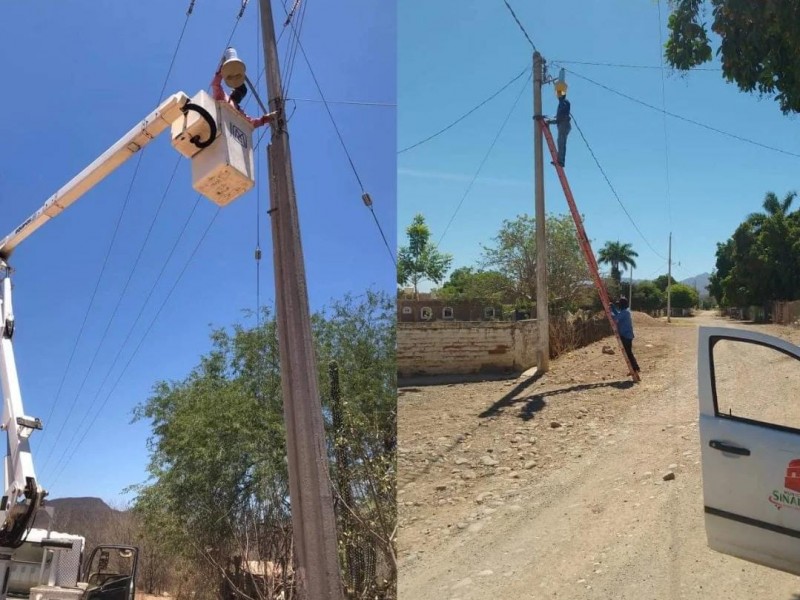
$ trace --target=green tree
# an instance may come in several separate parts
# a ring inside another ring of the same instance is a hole
[[[462,267],[452,271],[447,282],[437,291],[437,295],[443,299],[464,301],[483,300],[495,303],[508,303],[513,302],[513,294],[514,284],[504,275],[496,271],[475,269],[471,267]]]
[[[609,264],[611,267],[611,277],[616,283],[618,287],[621,282],[621,270],[626,270],[627,267],[637,268],[634,258],[638,256],[629,243],[624,243],[607,241],[604,247],[599,250],[598,255],[598,263]]]
[[[631,305],[635,310],[652,311],[658,309],[663,305],[665,296],[655,283],[648,281],[641,281],[634,284],[633,288],[633,292],[631,300]]]
[[[699,302],[699,296],[695,289],[685,284],[678,283],[671,286],[671,306],[674,308],[680,308],[687,309],[697,306]]]
[[[753,213],[737,227],[730,239],[718,245],[716,256],[716,267],[710,282],[710,290],[721,306],[761,305],[776,300],[791,300],[800,296],[800,213],[790,211],[796,193],[790,192],[781,199],[769,191],[762,202],[763,212]]]
[[[729,275],[733,266],[733,241],[730,239],[723,243],[717,243],[716,259],[715,268],[712,272],[709,278],[709,291],[716,301],[719,306],[727,306],[724,291],[724,282]]]
[[[495,270],[512,283],[511,295],[518,306],[533,307],[536,297],[536,272],[537,258],[535,238],[535,218],[521,214],[514,220],[506,220],[494,240],[494,246],[484,246],[482,261],[484,267]],[[568,307],[575,304],[589,275],[577,239],[574,223],[569,215],[548,215],[546,220],[547,244],[548,298],[550,303]]]
[[[422,215],[417,214],[406,231],[408,238],[408,245],[400,248],[398,252],[397,280],[399,285],[413,284],[415,297],[418,297],[418,285],[421,280],[428,280],[436,284],[443,280],[452,262],[452,255],[440,252],[430,240],[430,231]]]
[[[673,287],[676,283],[675,278],[670,277],[666,274],[660,276],[653,280],[654,285],[663,292],[667,292],[666,291],[668,284],[668,280]]]
[[[272,561],[287,578],[293,559],[278,344],[275,320],[266,310],[260,327],[246,328],[240,325],[211,332],[212,347],[183,381],[157,383],[150,397],[136,409],[135,418],[151,422],[149,481],[137,488],[136,509],[150,531],[155,533],[171,553],[189,563],[198,598],[213,597],[223,581],[231,582],[226,569],[235,555]],[[369,293],[358,299],[348,297],[312,318],[320,375],[320,391],[328,433],[332,480],[341,482],[335,457],[345,439],[350,494],[336,493],[343,563],[349,542],[356,538],[371,557],[365,564],[378,564],[378,577],[371,580],[371,597],[390,598],[396,581],[395,534],[396,379],[394,303],[386,294]],[[336,360],[341,372],[341,425],[347,435],[331,430],[330,383],[325,365]],[[266,588],[253,597],[273,597]],[[348,496],[347,507],[340,499]]]
[[[800,54],[800,10],[796,0],[773,1],[723,0],[674,0],[668,22],[669,34],[665,49],[666,61],[678,70],[687,70],[712,60],[712,50],[706,13],[711,8],[712,20],[710,28],[719,38],[720,42],[716,52],[722,62],[722,74],[727,81],[736,83],[741,91],[773,96],[784,114],[800,111],[800,63],[797,59]]]
[[[788,217],[790,213],[790,208],[797,195],[793,190],[784,196],[783,200],[779,200],[776,194],[770,191],[766,193],[762,206],[765,212],[753,213],[746,219],[755,226],[760,228],[771,219]]]

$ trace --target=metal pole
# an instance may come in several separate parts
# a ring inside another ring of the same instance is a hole
[[[629,309],[632,310],[632,284],[633,272],[633,268],[632,266],[630,270],[629,285],[629,295],[628,297]]]
[[[312,335],[302,248],[276,41],[270,0],[260,0],[269,106],[271,111],[278,111],[277,119],[271,125],[271,142],[267,149],[270,180],[270,211],[274,253],[277,325],[280,351],[281,380],[286,428],[288,469],[294,543],[297,565],[298,600],[342,600],[342,589],[337,550],[336,526]]]
[[[537,350],[537,367],[539,372],[543,373],[549,371],[549,321],[547,275],[547,246],[544,189],[543,136],[540,121],[534,120],[534,151],[535,197],[536,248],[536,312],[539,346]],[[533,52],[534,94],[534,113],[535,119],[542,118],[542,88],[544,76],[544,62],[540,52]]]
[[[667,297],[667,322],[671,322],[671,263],[671,233],[670,231],[669,240],[668,263]]]

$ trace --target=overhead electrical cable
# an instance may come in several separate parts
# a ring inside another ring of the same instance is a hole
[[[463,204],[470,192],[482,169],[511,117],[522,95],[527,88],[530,81],[530,75],[525,81],[516,98],[489,147],[482,159],[475,173],[471,179],[463,195],[450,218],[439,239],[436,246],[441,245],[442,241]]]
[[[538,51],[534,43],[522,24],[518,18],[515,12],[507,0],[503,0],[507,8],[516,22],[519,28],[522,32],[534,51]]]
[[[800,158],[800,154],[756,141],[703,123],[658,107],[610,87],[576,72],[565,68],[566,71],[577,77],[606,90],[614,94],[651,109],[669,116],[695,125],[731,138],[766,149],[795,157]]]
[[[588,149],[598,168],[606,181],[614,196],[633,226],[645,242],[656,255],[664,260],[668,260],[661,253],[656,250],[639,228],[634,220],[621,200],[620,197],[602,166],[580,127],[578,122],[573,113],[571,113],[572,120],[575,124],[578,131]]]
[[[655,65],[625,64],[605,62],[579,61],[557,59],[552,61],[554,64],[567,65],[575,65],[596,66],[633,69],[650,70],[663,70],[663,63],[661,66]],[[692,67],[689,71],[695,71],[718,72],[720,69],[704,67]]]
[[[297,41],[297,45],[307,67],[334,129],[340,143],[345,154],[362,193],[362,199],[365,205],[371,212],[375,223],[392,262],[396,266],[396,261],[395,252],[390,245],[372,204],[372,201],[367,192],[350,153],[345,142],[340,129],[334,117],[329,104],[326,99],[320,84],[304,48],[298,31],[293,31]],[[289,20],[289,26],[294,29],[294,24]]]
[[[84,332],[101,283],[107,267],[110,256],[118,235],[121,223],[125,214],[146,148],[143,148],[138,154],[126,195],[119,214],[95,285],[75,342],[73,346],[45,423],[49,423],[62,392],[68,374]],[[191,0],[188,7],[183,25],[178,37],[159,95],[158,103],[160,103],[169,80],[187,28],[189,20],[193,13],[195,0]],[[74,409],[74,404],[64,421],[57,439],[59,439],[64,426]],[[52,453],[56,443],[52,443],[50,454]],[[42,440],[47,439],[44,434],[46,430],[43,430]]]
[[[496,97],[520,78],[531,70],[531,66],[526,66],[523,70],[495,92],[452,122],[438,131],[423,139],[398,151],[398,154],[404,153],[425,143],[437,137],[450,129],[485,105]]]

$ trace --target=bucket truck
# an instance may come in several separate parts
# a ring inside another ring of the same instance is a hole
[[[193,188],[218,205],[224,207],[254,186],[253,127],[244,114],[229,102],[217,101],[203,90],[191,98],[182,92],[171,95],[105,152],[52,196],[32,215],[0,241],[0,379],[2,383],[3,409],[0,427],[7,435],[7,454],[4,467],[4,490],[0,504],[0,600],[5,600],[10,594],[27,596],[36,600],[133,600],[137,548],[107,545],[97,548],[84,568],[80,568],[84,542],[83,537],[33,529],[34,519],[47,494],[36,475],[29,441],[31,436],[44,426],[40,419],[28,415],[24,409],[13,349],[16,322],[12,303],[11,256],[16,247],[47,222],[65,210],[116,169],[169,128],[173,147],[192,162]]]

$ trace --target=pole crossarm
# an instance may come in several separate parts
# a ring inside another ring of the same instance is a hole
[[[606,314],[617,341],[620,352],[626,362],[630,375],[635,382],[641,381],[639,375],[633,368],[622,343],[616,323],[612,315],[608,293],[599,273],[599,268],[597,263],[579,213],[564,170],[558,163],[556,146],[548,124],[544,119],[536,119],[537,127],[540,128],[546,140],[572,216],[576,226],[578,241],[595,285],[598,291]]]

